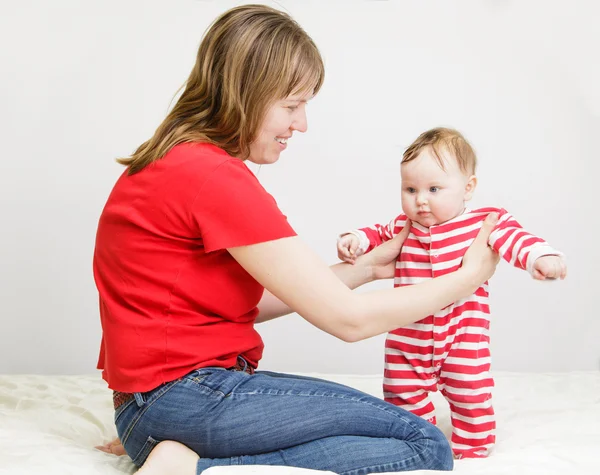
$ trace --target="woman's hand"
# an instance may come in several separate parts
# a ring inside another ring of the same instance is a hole
[[[488,245],[490,235],[494,228],[498,220],[498,213],[490,213],[484,221],[481,229],[473,242],[465,254],[462,263],[462,269],[468,272],[472,280],[473,286],[476,288],[491,278],[501,257]]]
[[[113,454],[119,456],[125,455],[126,453],[124,448],[121,443],[119,438],[117,438],[112,441],[102,446],[96,446],[95,448],[106,453]]]
[[[378,246],[368,253],[358,258],[362,264],[365,264],[370,270],[371,276],[371,280],[387,279],[394,278],[397,259],[403,244],[410,231],[411,223],[408,219],[402,231],[392,239]]]

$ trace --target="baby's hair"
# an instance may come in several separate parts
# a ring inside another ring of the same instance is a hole
[[[454,129],[438,127],[427,131],[421,134],[406,150],[403,155],[402,163],[406,163],[415,159],[423,149],[430,146],[441,168],[445,170],[444,160],[440,154],[440,150],[445,149],[451,156],[455,158],[462,172],[470,175],[475,173],[477,163],[477,159],[474,150],[461,133]]]

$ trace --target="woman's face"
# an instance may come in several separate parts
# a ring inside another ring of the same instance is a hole
[[[287,142],[292,136],[294,131],[303,132],[307,130],[306,106],[307,102],[312,96],[305,94],[293,94],[284,99],[277,101],[268,109],[264,120],[258,132],[256,140],[250,146],[250,155],[247,160],[257,164],[268,164],[276,162],[279,158],[281,152],[287,148]]]

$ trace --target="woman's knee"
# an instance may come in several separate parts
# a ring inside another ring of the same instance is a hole
[[[423,469],[434,470],[443,470],[448,471],[453,469],[453,455],[450,442],[439,428],[427,421],[413,414],[409,413],[400,419],[404,422],[398,432],[404,435],[399,438],[411,444],[415,453],[419,455]]]
[[[454,460],[452,450],[449,442],[441,430],[432,425],[431,430],[427,431],[426,440],[428,451],[431,457],[431,465],[428,469],[435,470],[442,470],[449,471],[453,469]]]

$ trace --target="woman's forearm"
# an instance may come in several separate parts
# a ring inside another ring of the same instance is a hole
[[[339,279],[347,286],[351,289],[354,289],[373,280],[373,275],[372,268],[363,261],[359,260],[356,264],[340,263],[330,266],[330,268]],[[265,289],[263,296],[258,305],[259,313],[254,323],[262,323],[294,312],[291,308]]]
[[[374,291],[353,295],[352,311],[347,311],[344,335],[337,335],[346,341],[359,341],[417,321],[439,310],[456,301],[471,295],[478,286],[478,281],[462,269],[455,272],[415,285]],[[373,280],[370,268],[365,265],[340,263],[330,268],[351,290]],[[262,323],[292,313],[292,309],[266,289],[258,307],[260,311],[255,323]]]
[[[414,285],[374,291],[354,295],[355,303],[355,310],[352,315],[349,327],[346,331],[346,341],[359,341],[415,322],[459,300],[467,297],[475,291],[479,284],[477,278],[464,269],[460,269],[452,273],[442,276]]]

